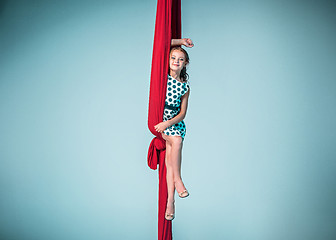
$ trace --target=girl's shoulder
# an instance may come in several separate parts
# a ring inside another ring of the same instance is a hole
[[[184,85],[185,83],[185,85],[187,88],[188,90],[190,87],[190,81],[188,80],[182,82]],[[168,80],[173,80],[174,78],[169,74],[167,74]]]
[[[189,90],[190,86],[190,81],[188,79],[186,82],[186,86]]]

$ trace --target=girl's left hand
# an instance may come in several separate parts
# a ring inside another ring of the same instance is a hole
[[[187,47],[192,48],[194,45],[191,39],[189,38],[182,38],[184,39],[180,39],[182,40],[182,44]]]
[[[165,122],[160,122],[160,123],[154,126],[155,130],[158,132],[162,133],[168,126]]]

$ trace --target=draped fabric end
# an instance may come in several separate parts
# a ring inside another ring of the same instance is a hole
[[[166,178],[165,155],[165,141],[162,137],[154,128],[154,126],[163,121],[163,115],[167,86],[167,79],[171,39],[176,39],[181,38],[181,0],[157,0],[157,6],[153,50],[149,98],[148,119],[148,127],[151,133],[155,135],[149,146],[147,160],[148,166],[155,171],[159,165],[158,173],[159,177],[158,216],[158,240],[168,240],[172,239],[172,223],[164,218],[167,200],[167,185]]]

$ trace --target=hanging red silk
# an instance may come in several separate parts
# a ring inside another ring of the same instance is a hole
[[[154,137],[150,144],[147,157],[148,165],[151,169],[156,170],[159,164],[159,180],[158,213],[158,240],[172,240],[172,222],[165,219],[165,213],[167,201],[167,186],[166,177],[165,154],[165,142],[160,133],[155,130],[154,126],[163,121],[163,115],[167,86],[167,78],[169,63],[169,53],[170,51],[171,39],[181,39],[181,0],[157,0],[157,7],[153,49],[151,74],[149,99],[148,122],[148,129],[157,137]]]

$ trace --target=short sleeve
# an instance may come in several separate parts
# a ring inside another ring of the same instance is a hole
[[[186,86],[186,90],[187,92],[190,88],[190,83],[187,79]]]

